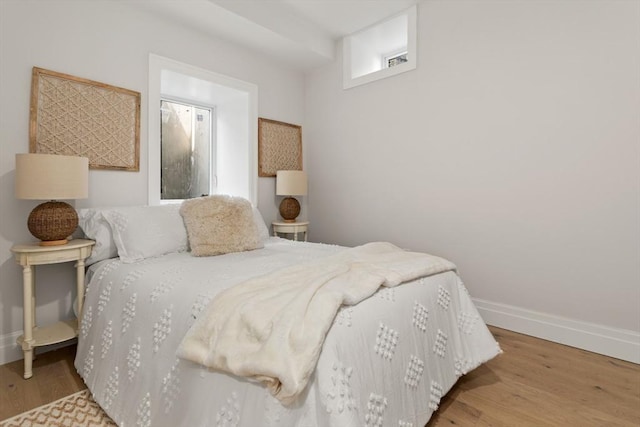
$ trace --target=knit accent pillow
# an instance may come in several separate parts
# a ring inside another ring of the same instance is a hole
[[[186,228],[192,255],[197,256],[209,256],[257,249],[263,247],[258,228],[255,223],[252,207],[249,201],[243,198],[224,195],[216,195],[188,200],[183,202],[180,209]]]

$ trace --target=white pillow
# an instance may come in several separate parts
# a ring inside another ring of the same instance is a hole
[[[255,207],[253,207],[253,213],[254,221],[258,230],[260,241],[265,242],[270,237],[268,228],[259,210]]]
[[[87,209],[81,209],[77,210],[79,221],[79,225],[86,237],[96,242],[92,249],[91,255],[85,261],[85,265],[88,266],[99,261],[118,257],[117,248],[113,239],[111,228],[103,214],[108,209],[100,208],[89,208]]]
[[[115,244],[121,261],[125,263],[129,263],[170,253],[186,251],[188,243],[186,230],[181,216],[179,212],[180,204],[169,204],[169,205],[116,208],[104,212],[104,217],[111,227]]]

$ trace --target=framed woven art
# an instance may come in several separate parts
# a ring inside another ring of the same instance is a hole
[[[32,73],[32,85],[30,115],[30,153],[70,155],[88,157],[90,169],[110,169],[130,171],[139,171],[140,109],[140,93],[133,91],[69,75],[34,67]]]
[[[278,170],[302,170],[302,133],[301,126],[263,118],[258,118],[258,171],[260,177],[275,177]]]

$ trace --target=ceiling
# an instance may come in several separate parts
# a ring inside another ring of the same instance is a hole
[[[217,38],[221,38],[276,58],[290,65],[303,70],[311,69],[332,61],[335,57],[336,42],[342,37],[373,24],[406,9],[422,0],[158,0],[154,1],[138,0],[129,0],[130,4],[173,20]]]

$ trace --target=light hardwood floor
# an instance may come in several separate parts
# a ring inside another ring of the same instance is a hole
[[[439,408],[427,427],[458,426],[503,426],[507,427],[582,426],[640,426],[640,365],[627,362],[492,327],[492,331],[505,353],[463,377],[443,399]],[[85,387],[73,366],[74,346],[40,355],[34,363],[34,377],[28,380],[22,379],[22,361],[0,366],[0,420],[68,395]]]
[[[37,355],[33,363],[33,377],[27,380],[23,379],[23,364],[22,360],[0,366],[0,421],[31,409],[56,400],[86,388],[85,384],[76,372],[73,362],[75,355],[76,346],[74,345]]]

